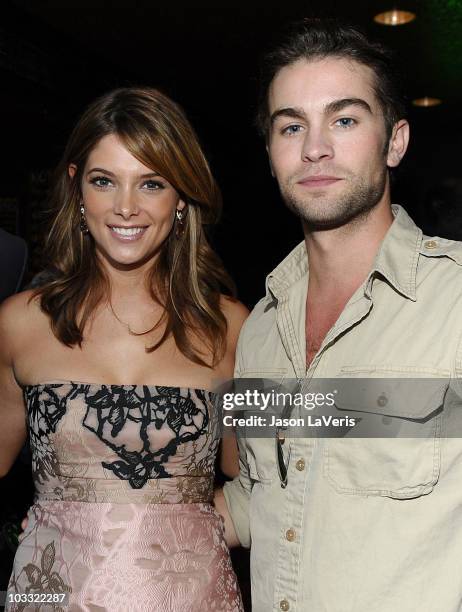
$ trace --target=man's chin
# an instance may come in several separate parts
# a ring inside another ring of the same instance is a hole
[[[358,218],[358,215],[352,214],[339,215],[334,217],[324,217],[320,218],[312,215],[305,215],[302,213],[299,215],[305,227],[311,231],[325,231],[337,229],[346,226]]]
[[[305,228],[310,231],[325,231],[335,229],[362,222],[369,217],[370,213],[378,204],[383,193],[383,189],[379,188],[360,192],[351,197],[335,202],[325,200],[323,201],[318,200],[314,202],[305,202],[291,198],[285,198],[286,205],[301,219]]]
[[[300,203],[287,202],[289,207],[302,221],[305,227],[311,231],[325,231],[339,228],[348,224],[355,220],[358,216],[362,216],[363,211],[359,211],[349,207],[342,210],[330,211],[330,215],[325,213],[330,210],[327,202],[321,209],[315,210],[306,206],[300,205]]]

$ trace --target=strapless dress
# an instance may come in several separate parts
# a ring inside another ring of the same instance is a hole
[[[241,597],[224,538],[223,521],[212,505],[215,459],[219,442],[219,420],[214,407],[214,393],[204,390],[159,386],[122,386],[57,381],[25,387],[25,395],[36,497],[28,513],[28,525],[17,551],[7,594],[7,611],[37,610],[90,611],[95,612],[210,611],[243,612]],[[26,603],[19,594],[66,594],[68,603]]]

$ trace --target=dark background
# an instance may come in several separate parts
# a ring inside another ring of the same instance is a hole
[[[60,0],[3,0],[0,4],[0,129],[2,158],[0,166],[0,227],[23,236],[29,243],[31,257],[26,281],[41,269],[40,252],[43,241],[42,220],[50,172],[58,159],[71,129],[86,104],[105,91],[120,86],[148,84],[160,88],[182,105],[198,132],[224,196],[224,215],[214,235],[214,244],[237,283],[240,298],[251,307],[263,293],[265,276],[302,237],[298,222],[283,206],[269,171],[264,146],[253,126],[256,104],[259,55],[274,41],[284,24],[306,16],[337,16],[350,20],[397,51],[410,99],[427,95],[441,98],[444,104],[435,108],[410,108],[412,135],[410,148],[393,184],[393,201],[402,203],[427,233],[462,239],[461,124],[462,82],[462,0],[437,0],[407,1],[399,7],[418,13],[415,22],[399,27],[381,27],[371,20],[376,13],[392,8],[393,3],[365,0],[338,3],[331,0],[236,1],[148,0],[80,0],[71,3]],[[21,472],[2,484],[0,555],[0,576],[9,574],[9,559],[12,527],[30,493]]]
[[[277,189],[269,172],[264,147],[253,126],[257,95],[258,60],[261,52],[273,43],[284,23],[310,15],[336,15],[356,23],[397,51],[410,99],[427,95],[443,98],[442,106],[431,108],[411,108],[412,137],[409,151],[399,171],[393,194],[429,232],[440,230],[446,236],[459,230],[458,205],[462,205],[459,167],[462,138],[460,106],[462,102],[462,0],[406,1],[402,8],[415,11],[418,19],[407,25],[395,27],[378,26],[372,19],[375,13],[392,7],[386,2],[366,0],[338,3],[328,0],[241,1],[141,0],[80,0],[74,3],[57,0],[4,0],[0,5],[0,126],[2,158],[0,181],[0,225],[11,230],[16,203],[19,209],[17,230],[32,246],[31,275],[40,265],[35,251],[42,241],[37,224],[45,197],[48,173],[57,161],[73,124],[87,103],[105,91],[118,86],[147,84],[162,88],[185,108],[203,143],[224,195],[224,215],[213,241],[237,283],[241,299],[251,307],[264,290],[264,277],[301,237],[298,223],[280,202]],[[430,200],[438,207],[438,219],[427,214]]]

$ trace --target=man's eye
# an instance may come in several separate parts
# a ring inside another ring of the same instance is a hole
[[[98,176],[91,179],[90,182],[98,187],[104,188],[112,184],[110,180],[106,177],[102,176]]]
[[[336,124],[343,128],[353,127],[352,126],[357,123],[356,122],[354,119],[350,118],[341,118],[336,121]]]
[[[143,183],[143,188],[145,188],[148,190],[155,190],[164,189],[164,185],[161,182],[153,180],[149,180]]]
[[[292,135],[301,131],[302,130],[302,126],[298,125],[291,125],[282,129],[282,134]]]

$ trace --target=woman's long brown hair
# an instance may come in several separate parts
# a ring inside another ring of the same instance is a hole
[[[217,222],[221,209],[221,195],[194,131],[181,108],[158,90],[147,88],[125,88],[113,91],[96,100],[85,112],[73,130],[58,168],[52,196],[53,221],[46,245],[50,263],[57,272],[56,277],[35,291],[34,296],[39,296],[41,308],[49,316],[53,333],[64,344],[70,347],[83,344],[85,330],[96,308],[104,301],[110,302],[110,284],[96,253],[93,237],[80,231],[81,182],[84,167],[90,152],[104,136],[115,133],[130,153],[145,165],[167,179],[186,203],[183,233],[178,237],[175,226],[165,241],[149,275],[148,286],[152,299],[164,308],[163,316],[153,329],[162,325],[164,330],[159,341],[146,351],[154,351],[172,335],[179,350],[189,359],[212,368],[223,356],[226,344],[227,323],[220,307],[220,290],[234,295],[234,285],[218,257],[208,244],[203,225]],[[201,339],[203,350],[193,346],[192,337]],[[78,168],[72,179],[68,170],[70,163]]]

